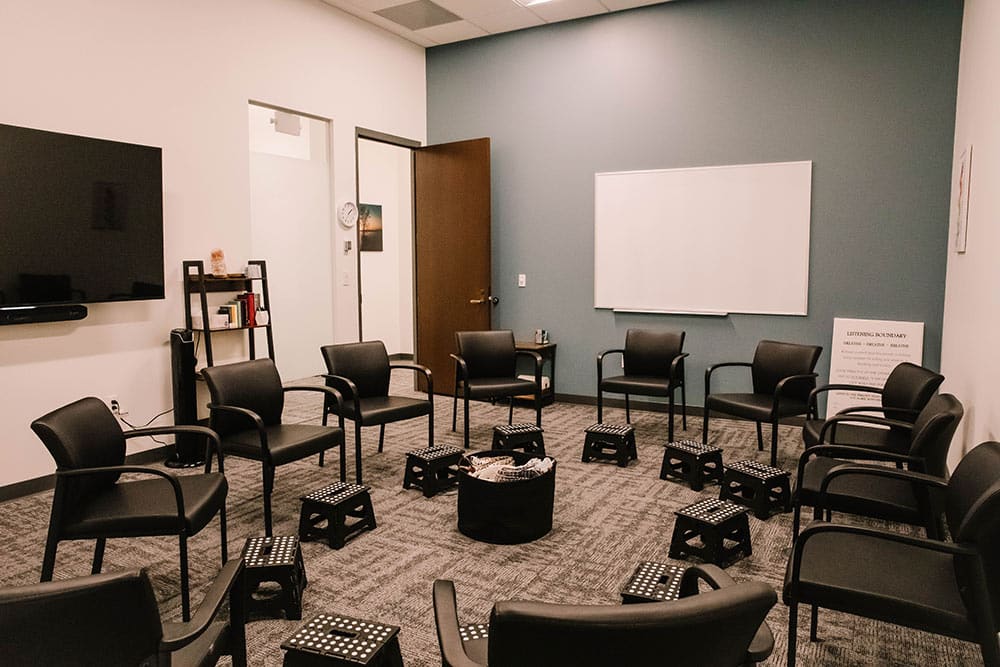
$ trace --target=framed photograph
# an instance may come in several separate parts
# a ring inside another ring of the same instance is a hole
[[[383,232],[382,205],[361,203],[358,206],[358,226],[360,233],[360,252],[383,251]]]
[[[957,218],[954,228],[954,236],[953,247],[956,253],[965,253],[967,248],[968,221],[971,175],[971,162],[972,146],[970,143],[960,155],[957,176],[957,181],[954,189],[955,197],[953,209]]]

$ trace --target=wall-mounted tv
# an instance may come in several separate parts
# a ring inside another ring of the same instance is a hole
[[[161,148],[157,148],[0,124],[0,309],[36,305],[74,304],[164,298],[162,183]]]

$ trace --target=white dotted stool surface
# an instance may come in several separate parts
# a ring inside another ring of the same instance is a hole
[[[730,469],[758,479],[765,480],[771,479],[777,477],[790,476],[790,472],[752,460],[741,460],[726,466]]]
[[[503,435],[528,434],[542,433],[543,429],[535,424],[527,423],[516,423],[508,425],[500,425],[494,427],[494,431]]]
[[[351,497],[368,491],[369,487],[346,482],[338,482],[312,492],[300,499],[334,505],[335,505]]]
[[[292,565],[296,562],[295,557],[298,549],[299,541],[298,536],[277,536],[273,537],[258,537],[248,538],[243,549],[242,556],[247,568]]]
[[[597,423],[585,429],[585,433],[604,435],[625,436],[634,432],[634,427],[630,425],[618,425],[603,423]]]
[[[748,512],[748,508],[726,501],[710,498],[698,502],[676,511],[675,514],[707,523],[716,526],[732,518]]]
[[[415,457],[424,461],[430,461],[448,457],[458,454],[463,454],[463,450],[459,448],[451,446],[436,446],[428,448],[407,452],[407,456]]]
[[[703,444],[693,440],[682,440],[668,443],[664,447],[693,454],[700,454],[711,453],[722,450],[721,448]]]
[[[668,564],[647,561],[640,563],[632,577],[626,584],[622,594],[658,600],[677,600],[680,596],[680,586],[681,578],[686,568]]]
[[[280,648],[307,651],[340,658],[365,665],[388,642],[399,632],[399,627],[365,621],[340,615],[321,614],[305,624],[290,638],[282,644]]]

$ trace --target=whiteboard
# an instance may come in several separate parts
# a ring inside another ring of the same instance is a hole
[[[807,315],[812,161],[623,172],[595,173],[595,268],[594,307],[628,311],[706,314],[750,313],[784,315]]]

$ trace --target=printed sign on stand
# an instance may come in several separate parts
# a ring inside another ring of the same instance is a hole
[[[882,387],[891,371],[900,363],[907,362],[922,364],[922,355],[924,323],[912,322],[834,318],[830,384],[849,384]],[[829,392],[826,414],[830,416],[847,407],[866,405],[881,406],[881,397],[877,394],[864,392],[836,391]]]

